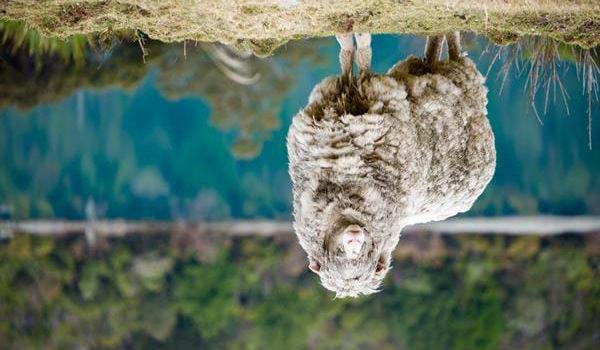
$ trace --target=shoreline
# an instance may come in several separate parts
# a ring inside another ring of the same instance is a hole
[[[112,237],[121,237],[133,234],[159,234],[171,232],[178,232],[197,235],[209,235],[220,234],[232,237],[240,237],[257,236],[268,237],[293,234],[292,222],[282,221],[258,220],[237,220],[218,222],[204,222],[133,220],[112,219],[114,220],[82,221],[56,220],[30,220],[14,221],[6,220],[0,221],[0,239],[6,239],[20,233],[39,236],[59,236],[77,234],[88,234],[92,233],[97,236]],[[558,235],[566,233],[577,234],[591,234],[600,233],[600,217],[588,216],[577,216],[573,217],[559,216],[506,216],[491,218],[457,218],[444,221],[410,226],[403,230],[403,235],[426,233],[453,234],[479,234],[524,235],[547,236]]]
[[[0,19],[24,21],[45,35],[63,38],[78,34],[93,34],[105,36],[122,31],[134,31],[142,46],[140,32],[152,39],[168,42],[199,41],[220,42],[263,56],[269,56],[279,47],[291,40],[328,36],[343,31],[429,35],[458,30],[476,32],[503,46],[527,35],[545,35],[563,42],[589,48],[600,44],[600,3],[593,1],[566,1],[550,0],[534,4],[524,0],[513,0],[502,2],[487,0],[476,2],[449,0],[399,2],[391,0],[338,0],[327,2],[316,0],[267,0],[260,2],[244,0],[196,3],[192,2],[141,0],[133,3],[124,0],[75,2],[68,0],[16,0],[0,2]]]

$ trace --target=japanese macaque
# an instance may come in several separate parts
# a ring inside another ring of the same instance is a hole
[[[319,275],[323,286],[336,293],[336,297],[359,296],[376,292],[390,267],[392,251],[398,243],[401,231],[407,225],[442,220],[468,210],[492,178],[495,168],[494,138],[487,116],[487,100],[484,79],[471,60],[462,55],[459,33],[429,37],[423,60],[412,56],[398,63],[385,74],[370,73],[371,51],[371,38],[369,34],[339,34],[341,75],[327,77],[313,89],[307,106],[294,117],[287,138],[289,170],[293,183],[294,229],[301,245],[308,255],[309,268]],[[445,38],[448,42],[448,60],[439,59]],[[358,75],[353,74],[353,61],[358,65]]]

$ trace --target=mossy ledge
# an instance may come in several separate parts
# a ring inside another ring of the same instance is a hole
[[[279,46],[292,39],[332,35],[341,31],[381,33],[428,34],[459,30],[477,32],[500,44],[507,44],[524,35],[546,35],[563,42],[587,48],[600,44],[600,2],[593,0],[545,0],[533,5],[529,0],[509,0],[502,2],[494,0],[467,1],[457,0],[412,1],[404,0],[336,0],[332,1],[308,0],[105,0],[75,1],[71,0],[0,0],[0,17],[4,19],[23,20],[44,34],[64,38],[74,34],[105,33],[127,29],[141,31],[151,38],[166,42],[174,42],[186,40],[217,41],[251,50],[261,56],[269,55]]]

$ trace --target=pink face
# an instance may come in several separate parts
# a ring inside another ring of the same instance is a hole
[[[337,250],[347,258],[351,260],[359,258],[365,244],[366,238],[364,229],[360,226],[355,224],[350,224],[335,239],[333,250]],[[309,267],[314,273],[319,273],[321,267],[319,262],[311,258],[310,261]]]
[[[359,257],[363,246],[365,242],[365,233],[362,227],[354,224],[347,226],[342,233],[338,238],[338,243],[343,249],[348,259],[355,259]]]

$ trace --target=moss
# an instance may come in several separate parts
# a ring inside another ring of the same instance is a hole
[[[243,52],[249,51],[253,52],[256,56],[261,57],[265,57],[270,56],[274,53],[276,49],[280,47],[289,41],[286,37],[285,39],[270,39],[258,40],[254,39],[244,40],[246,39],[239,40],[231,45],[236,49]]]
[[[90,17],[93,15],[95,9],[91,7],[86,6],[85,3],[76,3],[72,4],[67,4],[61,7],[59,15],[59,19],[64,22],[71,24],[75,24],[81,22],[81,21]]]
[[[172,0],[160,1],[140,0],[133,4],[125,0],[82,1],[62,0],[14,0],[0,2],[0,17],[23,20],[46,34],[63,38],[76,34],[84,34],[126,29],[144,32],[151,38],[166,42],[189,40],[214,41],[245,46],[262,55],[271,54],[280,45],[293,38],[327,36],[343,31],[358,31],[380,33],[432,34],[455,30],[472,31],[489,36],[498,43],[505,44],[522,35],[546,35],[567,43],[590,47],[600,43],[600,6],[593,0],[582,1],[552,0],[534,4],[526,0],[458,2],[450,8],[445,0],[434,0],[425,2],[386,0],[352,0],[325,2],[318,0],[305,0],[297,3],[268,0],[257,2],[253,0],[227,0],[202,4]]]
[[[60,21],[55,17],[43,17],[40,22],[40,26],[47,29],[47,31],[48,31],[52,32],[54,29],[60,25]]]
[[[505,46],[518,42],[522,37],[521,35],[515,33],[509,32],[500,32],[491,30],[493,31],[488,31],[486,35],[488,39],[489,39],[493,42],[498,45]]]

